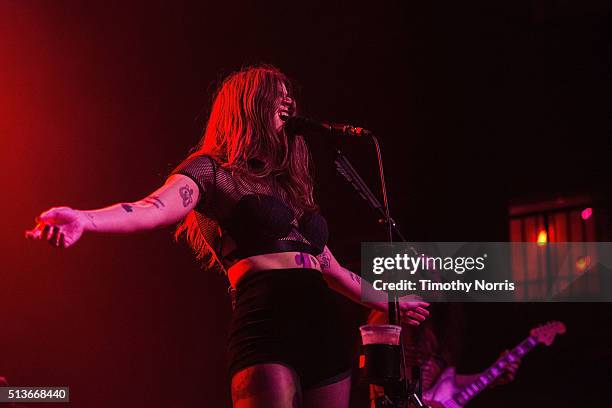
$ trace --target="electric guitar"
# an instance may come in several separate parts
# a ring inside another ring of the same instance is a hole
[[[554,321],[530,330],[530,336],[505,355],[499,359],[490,367],[486,370],[474,381],[462,388],[458,387],[455,382],[455,367],[449,367],[441,373],[435,384],[423,393],[423,398],[426,404],[432,408],[461,408],[503,374],[504,368],[509,364],[521,358],[533,349],[537,344],[542,343],[549,347],[553,342],[556,335],[565,333],[566,329],[564,323]]]

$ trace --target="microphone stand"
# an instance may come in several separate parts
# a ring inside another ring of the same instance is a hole
[[[407,242],[397,224],[390,215],[389,206],[382,162],[382,156],[378,140],[374,135],[370,134],[375,146],[377,155],[383,200],[384,205],[378,200],[340,149],[336,149],[337,156],[334,162],[338,173],[344,177],[367,203],[377,212],[380,218],[378,222],[387,228],[389,242],[393,243],[393,233],[403,242]],[[403,378],[388,382],[384,387],[384,395],[375,399],[376,408],[382,407],[405,408],[410,403],[417,407],[426,407],[422,400],[421,377],[421,369],[417,365],[413,369],[412,384],[408,383],[402,338],[402,332],[400,332],[400,350],[401,354],[400,365],[403,369]],[[400,309],[396,291],[391,291],[388,295],[388,306],[389,324],[400,326]]]

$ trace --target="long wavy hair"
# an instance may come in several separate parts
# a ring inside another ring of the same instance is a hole
[[[313,182],[310,166],[310,153],[302,136],[289,136],[284,130],[278,131],[273,126],[278,100],[283,97],[283,84],[293,99],[291,81],[278,68],[268,65],[261,65],[246,68],[231,74],[222,82],[215,94],[210,115],[202,138],[189,157],[205,154],[211,156],[222,167],[227,169],[240,180],[247,182],[272,176],[280,187],[285,199],[293,206],[307,211],[318,210],[313,198]],[[204,267],[213,268],[222,265],[210,242],[206,240],[199,227],[195,212],[191,211],[178,226],[174,235],[177,242],[182,234],[195,252],[198,259],[204,260]]]

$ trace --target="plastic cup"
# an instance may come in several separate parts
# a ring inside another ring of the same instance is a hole
[[[400,377],[400,339],[401,327],[394,325],[365,325],[360,327],[364,353],[365,366],[364,367],[364,377],[369,383],[374,384],[384,385],[389,382],[399,381]]]
[[[401,326],[393,325],[365,325],[360,327],[361,336],[363,345],[379,344],[390,345],[399,345],[400,339]]]

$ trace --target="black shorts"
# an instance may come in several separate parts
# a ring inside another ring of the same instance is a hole
[[[328,287],[319,271],[311,269],[291,269],[258,271],[241,279],[236,289],[236,304],[231,324],[229,338],[229,369],[231,377],[240,370],[256,364],[267,363],[278,363],[293,368],[300,378],[302,389],[307,389],[333,383],[350,376],[353,350],[347,345],[345,333],[341,332],[339,321],[340,316],[331,296],[336,296]]]

